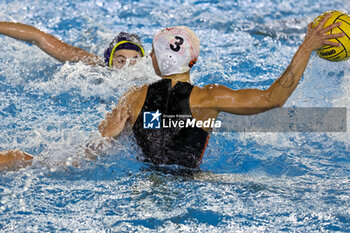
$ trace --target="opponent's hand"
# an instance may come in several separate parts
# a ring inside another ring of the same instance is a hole
[[[99,128],[102,137],[116,137],[122,132],[124,128],[126,123],[130,116],[126,108],[121,107],[113,110],[112,113],[107,114],[106,119],[102,121],[98,128]]]
[[[330,25],[324,28],[324,26],[329,18],[331,17],[331,14],[327,14],[319,23],[316,27],[313,27],[313,23],[308,24],[308,30],[305,37],[303,44],[304,47],[313,51],[313,50],[317,50],[327,45],[338,47],[340,44],[336,42],[330,41],[330,39],[340,38],[346,35],[343,33],[332,34],[328,34],[326,33],[337,27],[341,25],[341,23],[339,22]]]

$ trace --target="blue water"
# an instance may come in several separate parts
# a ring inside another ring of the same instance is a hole
[[[32,45],[0,35],[0,150],[17,148],[36,155],[33,165],[19,170],[0,173],[0,232],[262,232],[350,232],[350,133],[216,133],[212,135],[199,172],[185,175],[175,167],[158,168],[139,162],[136,158],[139,153],[129,129],[94,162],[81,158],[87,140],[98,139],[97,126],[107,112],[116,105],[119,97],[130,87],[152,82],[158,79],[154,73],[148,57],[135,66],[118,72],[99,67],[90,67],[83,64],[62,64]],[[323,1],[307,0],[288,1],[284,0],[207,1],[159,0],[123,1],[85,0],[71,2],[60,0],[55,1],[23,0],[19,1],[1,0],[0,5],[0,19],[30,24],[67,42],[101,56],[109,41],[120,31],[137,32],[142,38],[146,51],[150,51],[153,34],[160,28],[177,25],[185,25],[193,29],[201,38],[201,56],[192,73],[192,82],[200,86],[210,83],[224,84],[234,89],[249,88],[266,88],[284,71],[304,36],[307,24],[323,11],[337,9],[350,11],[350,3],[346,0]],[[320,59],[314,53],[299,87],[286,103],[287,107],[348,107],[350,102],[350,62],[332,63]],[[74,160],[81,164],[77,168],[70,165]]]

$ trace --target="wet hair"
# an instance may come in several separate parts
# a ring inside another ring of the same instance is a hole
[[[110,42],[109,47],[105,50],[104,55],[105,62],[106,66],[112,67],[111,66],[112,60],[114,52],[122,49],[133,50],[139,52],[143,57],[144,55],[144,51],[140,38],[137,34],[131,33],[121,32]]]

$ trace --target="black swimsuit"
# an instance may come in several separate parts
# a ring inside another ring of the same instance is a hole
[[[142,149],[145,156],[145,161],[157,164],[176,164],[187,167],[193,168],[198,167],[202,158],[209,136],[209,134],[201,128],[193,127],[162,127],[159,129],[144,129],[144,112],[156,112],[157,110],[162,114],[161,119],[165,119],[166,116],[171,116],[171,121],[185,121],[188,119],[193,119],[190,108],[189,98],[194,85],[183,82],[179,82],[172,88],[170,79],[163,79],[155,83],[149,85],[145,101],[141,111],[133,127],[133,131],[138,144]]]

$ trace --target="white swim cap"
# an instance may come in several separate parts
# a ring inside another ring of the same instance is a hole
[[[199,47],[199,39],[195,33],[188,28],[184,26],[175,26],[177,27],[167,28],[160,31],[155,35],[153,41],[153,45],[156,57],[161,74],[164,75],[180,74],[189,71],[196,62],[199,55],[200,48]]]

